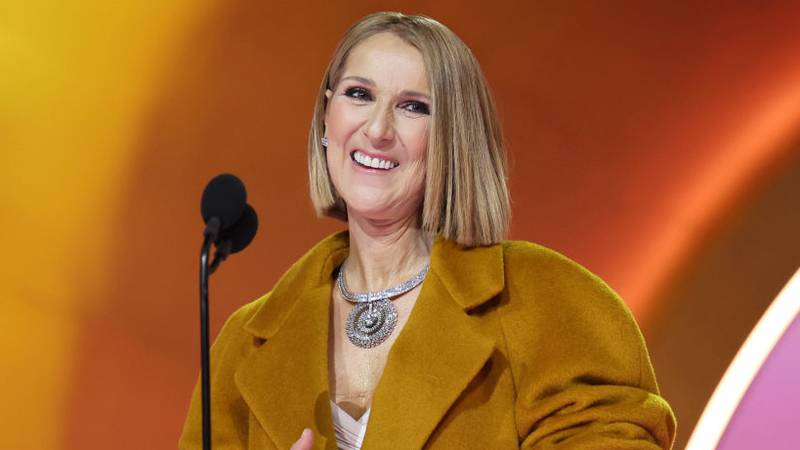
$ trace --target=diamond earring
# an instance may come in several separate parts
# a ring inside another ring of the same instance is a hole
[[[327,147],[329,142],[327,137],[322,137],[321,139],[321,143],[323,147]]]

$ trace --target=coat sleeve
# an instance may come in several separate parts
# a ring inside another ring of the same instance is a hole
[[[244,306],[229,317],[211,348],[210,359],[211,404],[212,408],[212,448],[222,450],[239,450],[248,448],[248,429],[249,411],[234,382],[234,373],[244,355],[244,341],[248,336],[242,328],[256,306],[255,302]],[[180,450],[202,450],[202,412],[199,376],[193,392],[179,444]]]
[[[661,398],[643,338],[632,316],[618,296],[601,280],[570,260],[554,252],[532,244],[515,243],[507,247],[505,257],[508,297],[502,318],[516,385],[515,416],[520,446],[525,449],[615,450],[654,450],[671,448],[675,432],[675,418],[667,402]]]

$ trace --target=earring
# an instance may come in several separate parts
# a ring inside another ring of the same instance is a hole
[[[327,147],[329,142],[327,137],[322,137],[321,139],[321,143],[323,147]]]

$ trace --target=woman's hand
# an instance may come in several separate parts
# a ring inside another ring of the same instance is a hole
[[[311,450],[313,445],[313,433],[310,429],[306,428],[303,431],[300,437],[292,446],[290,450]]]

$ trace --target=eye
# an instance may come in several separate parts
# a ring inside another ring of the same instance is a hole
[[[344,91],[344,95],[350,98],[357,100],[365,101],[369,101],[373,99],[371,93],[367,89],[360,87],[352,87],[348,88]]]
[[[418,101],[409,101],[401,104],[401,108],[411,113],[419,115],[430,115],[430,108],[426,103]]]

